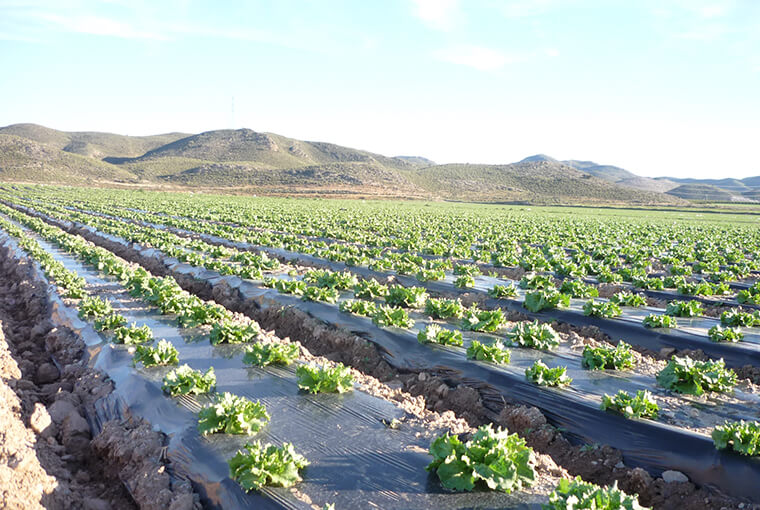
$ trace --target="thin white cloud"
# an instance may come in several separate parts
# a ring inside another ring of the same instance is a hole
[[[85,8],[86,2],[64,1],[59,5],[41,0],[29,0],[29,4],[0,0],[0,40],[49,43],[57,34],[83,34],[129,40],[165,41],[189,38],[208,38],[260,43],[311,52],[327,52],[331,39],[327,37],[320,39],[321,33],[315,32],[308,45],[296,38],[271,30],[263,30],[252,27],[238,27],[232,24],[222,27],[157,16],[151,9],[138,1],[116,0],[104,0],[123,9],[124,16],[105,15]],[[330,49],[335,50],[335,44]]]
[[[499,8],[504,15],[509,18],[519,18],[540,15],[560,4],[557,0],[508,0],[499,3]],[[563,0],[565,5],[569,4],[571,0]]]
[[[725,26],[721,24],[710,24],[708,25],[703,25],[691,28],[684,31],[675,33],[674,37],[678,39],[682,39],[698,41],[714,41],[719,39],[728,33],[729,29]]]
[[[448,31],[452,29],[456,23],[456,19],[458,11],[458,0],[412,0],[415,16],[421,20],[429,27],[437,30]]]
[[[41,39],[22,34],[9,32],[6,32],[0,29],[0,40],[31,43],[40,43],[45,42]]]
[[[521,60],[494,49],[480,46],[469,45],[452,47],[435,52],[434,55],[438,60],[455,64],[470,67],[482,71],[492,71],[500,69],[508,64],[517,62]]]
[[[726,5],[718,4],[711,5],[705,5],[697,7],[697,11],[702,18],[714,18],[723,16],[726,12]]]
[[[41,19],[57,26],[67,31],[75,33],[114,37],[128,39],[139,39],[162,40],[168,39],[166,35],[156,32],[145,30],[139,27],[105,17],[92,15],[78,16],[64,16],[50,13],[41,15]]]

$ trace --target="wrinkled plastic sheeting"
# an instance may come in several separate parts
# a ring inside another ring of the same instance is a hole
[[[502,307],[522,313],[532,318],[547,321],[556,320],[580,327],[594,326],[614,340],[622,339],[631,344],[640,346],[656,351],[666,348],[701,350],[707,355],[717,359],[722,358],[728,367],[742,367],[748,364],[760,366],[760,332],[745,330],[745,338],[741,343],[713,342],[706,336],[707,329],[720,322],[709,318],[679,319],[681,325],[678,329],[656,328],[647,328],[641,324],[645,311],[626,308],[626,312],[631,317],[611,318],[586,317],[578,307],[579,300],[573,300],[573,309],[556,309],[539,312],[532,312],[524,308],[521,301],[510,299],[498,299],[488,298],[486,304],[491,307]],[[318,265],[336,271],[348,270],[362,277],[382,279],[390,275],[366,267],[354,266],[284,249],[259,246],[244,242],[233,241],[209,234],[202,234],[159,224],[142,222],[157,228],[182,232],[188,235],[195,235],[208,242],[243,249],[255,249],[276,257],[307,264]],[[487,293],[487,288],[501,281],[486,277],[479,277],[475,288],[458,288],[447,282],[421,282],[413,277],[390,273],[398,282],[406,286],[421,286],[432,292],[443,294]],[[98,233],[113,241],[128,246],[129,242],[119,237]],[[99,232],[92,227],[76,223],[94,233]]]
[[[114,392],[95,403],[96,414],[87,418],[96,434],[107,421],[133,416],[144,418],[170,438],[167,453],[172,476],[192,481],[206,508],[233,509],[256,508],[268,509],[312,508],[307,499],[321,505],[332,501],[339,508],[436,509],[450,510],[468,508],[490,509],[513,508],[537,510],[546,497],[528,493],[505,494],[498,492],[453,493],[443,490],[434,475],[427,473],[429,439],[422,428],[404,423],[405,412],[391,403],[357,390],[346,394],[312,395],[298,392],[294,368],[245,368],[241,346],[211,346],[205,336],[180,333],[171,320],[136,303],[134,299],[111,299],[114,308],[131,322],[150,325],[157,338],[166,338],[178,349],[181,361],[204,371],[213,365],[217,379],[217,392],[228,391],[263,403],[270,412],[271,422],[254,439],[277,444],[288,441],[312,463],[304,471],[304,480],[295,488],[307,498],[299,498],[292,489],[266,488],[261,492],[245,493],[230,476],[227,461],[252,437],[218,434],[202,438],[197,431],[197,411],[212,400],[207,396],[168,398],[161,389],[162,376],[171,368],[162,367],[134,369],[128,347],[104,343],[99,334],[87,323],[79,319],[75,310],[66,306],[50,285],[49,292],[55,311],[54,321],[77,332],[89,347],[92,365],[106,374],[114,383]],[[52,254],[91,283],[102,289],[114,284],[114,279],[101,277],[93,270],[40,240]],[[393,420],[402,420],[397,428],[387,427]]]
[[[232,289],[237,288],[244,299],[252,300],[261,308],[291,306],[304,310],[314,317],[360,336],[377,345],[386,360],[398,370],[430,370],[443,372],[458,380],[478,381],[482,385],[479,389],[503,396],[507,401],[536,406],[541,410],[550,422],[564,431],[569,438],[589,443],[607,444],[622,451],[628,465],[641,467],[657,475],[666,470],[674,469],[684,472],[694,483],[716,488],[734,496],[760,501],[760,486],[746,481],[760,479],[760,461],[729,452],[716,450],[711,440],[704,436],[667,425],[647,420],[630,420],[616,414],[601,411],[598,405],[571,391],[541,388],[527,381],[524,376],[490,364],[468,361],[456,351],[439,347],[434,348],[419,344],[413,334],[399,329],[386,329],[374,327],[367,319],[339,312],[336,307],[314,302],[305,302],[297,298],[259,287],[238,277],[218,276],[216,280],[226,280]],[[200,270],[186,265],[174,268],[200,277]]]
[[[676,292],[664,290],[644,289],[640,289],[627,282],[615,283],[627,291],[642,293],[646,296],[667,301],[676,300],[694,300],[712,306],[739,307],[754,309],[760,309],[760,305],[755,305],[748,303],[741,304],[734,299],[723,299],[719,296],[696,296],[681,294]],[[595,277],[584,278],[585,283],[601,284]]]
[[[642,467],[655,475],[669,469],[682,470],[694,483],[714,487],[731,495],[760,501],[760,485],[745,482],[760,479],[760,461],[741,457],[729,451],[717,451],[709,438],[660,423],[643,420],[629,420],[615,414],[605,412],[573,392],[540,388],[529,382],[522,376],[489,364],[468,361],[454,351],[443,348],[431,348],[419,344],[411,333],[401,330],[377,328],[364,318],[342,313],[336,307],[314,302],[308,302],[259,287],[236,276],[220,276],[217,272],[175,262],[170,269],[214,284],[223,280],[232,288],[238,288],[243,298],[253,300],[260,308],[292,306],[306,311],[316,318],[361,336],[377,345],[386,360],[398,370],[437,370],[460,380],[479,381],[485,391],[502,396],[509,401],[538,407],[552,424],[563,429],[569,438],[589,443],[607,444],[621,451],[629,465]],[[142,249],[140,255],[161,258],[160,251]],[[518,302],[504,301],[515,306],[521,312],[530,315]],[[542,318],[571,321],[543,313]],[[342,263],[331,263],[333,270],[341,270]],[[372,272],[366,268],[351,268],[367,274]],[[593,318],[580,316],[591,323]],[[315,259],[319,264],[324,265],[324,260]],[[624,324],[620,321],[602,321]]]
[[[629,318],[602,318],[585,316],[578,308],[579,300],[573,300],[576,309],[556,309],[533,312],[527,310],[518,300],[486,298],[486,306],[494,308],[500,307],[522,313],[531,318],[546,321],[558,320],[579,327],[594,326],[614,340],[622,339],[630,344],[637,345],[656,351],[666,348],[701,350],[710,357],[724,359],[728,367],[741,367],[748,364],[760,366],[760,332],[745,329],[745,340],[739,343],[713,342],[706,336],[706,331],[712,326],[720,323],[716,320],[704,318],[687,319],[679,318],[679,329],[657,328],[646,328],[641,322],[646,311],[626,308]],[[229,241],[217,236],[202,234],[202,239],[243,249],[255,248],[274,256],[302,263],[318,265],[337,271],[348,270],[362,277],[381,279],[387,278],[389,274],[372,270],[366,267],[353,266],[287,250],[255,246],[248,243]],[[392,274],[398,282],[406,286],[421,286],[432,292],[443,294],[487,293],[485,281],[492,286],[497,280],[481,276],[479,288],[459,288],[445,282],[421,282],[410,276]]]

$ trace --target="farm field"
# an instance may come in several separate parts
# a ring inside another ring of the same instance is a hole
[[[747,508],[760,504],[760,218],[751,208],[731,210],[640,209],[272,198],[3,184],[0,188],[0,245],[6,261],[31,260],[38,278],[48,283],[53,322],[81,337],[90,365],[113,380],[113,391],[90,407],[88,421],[101,424],[129,416],[144,419],[167,437],[164,453],[171,478],[191,483],[196,506],[214,508],[573,508],[573,501],[609,500],[607,508]]]

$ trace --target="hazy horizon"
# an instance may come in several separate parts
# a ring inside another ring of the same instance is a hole
[[[760,175],[753,148],[760,133],[760,33],[753,29],[760,20],[760,3],[748,1],[656,0],[630,4],[597,0],[529,0],[507,1],[405,0],[357,4],[349,1],[203,4],[179,0],[166,2],[11,1],[0,1],[0,60],[6,75],[0,86],[4,98],[0,124],[33,123],[65,131],[101,131],[139,136],[169,132],[197,132],[245,127],[299,139],[323,141],[387,155],[423,156],[439,163],[511,163],[540,152],[560,160],[577,159],[618,166],[643,176],[718,178]]]

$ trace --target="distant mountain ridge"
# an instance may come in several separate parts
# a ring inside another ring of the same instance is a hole
[[[757,200],[760,193],[760,176],[737,179],[728,178],[720,179],[707,179],[660,177],[652,178],[640,176],[622,168],[610,165],[601,165],[591,161],[566,160],[560,161],[543,154],[537,154],[523,159],[519,163],[528,162],[547,161],[561,163],[622,186],[647,191],[654,191],[667,194],[689,200],[732,202],[744,202]]]
[[[201,189],[248,193],[332,196],[378,196],[499,202],[554,203],[599,203],[674,204],[686,203],[681,197],[660,192],[680,184],[641,177],[617,167],[585,161],[558,161],[544,155],[533,156],[517,163],[502,165],[438,164],[419,156],[388,156],[329,143],[298,140],[273,133],[258,132],[250,129],[216,130],[195,134],[179,133],[134,137],[100,132],[64,132],[33,124],[17,124],[0,128],[0,180],[98,185],[111,183],[177,189]]]
[[[33,124],[16,124],[0,128],[0,134],[14,135],[58,148],[66,152],[101,159],[106,156],[119,157],[135,157],[166,144],[187,136],[183,133],[171,133],[149,136],[129,136],[98,132],[64,132]]]

